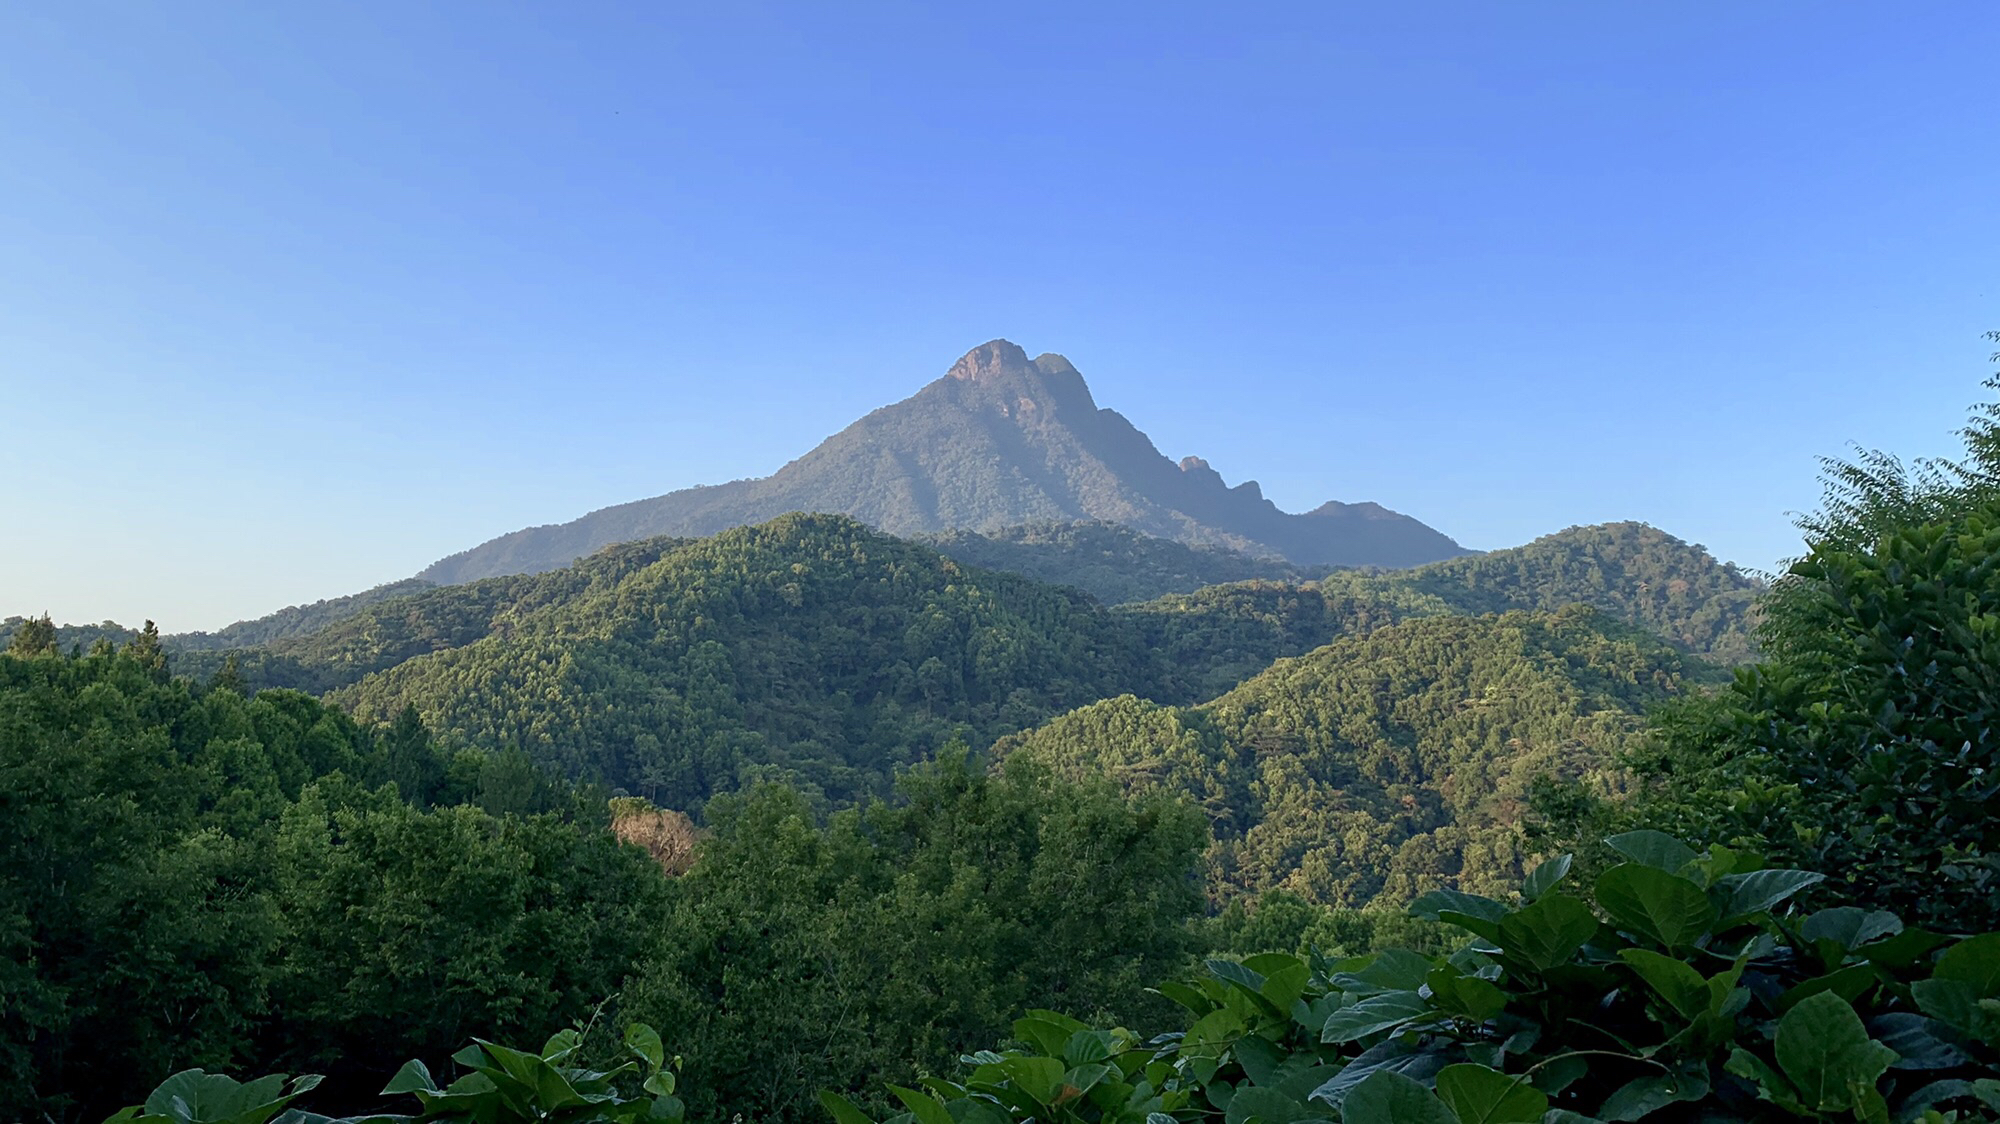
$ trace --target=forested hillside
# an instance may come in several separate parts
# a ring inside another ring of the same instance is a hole
[[[211,650],[252,647],[318,632],[355,615],[370,606],[430,589],[433,583],[412,578],[377,586],[359,593],[286,608],[256,619],[240,621],[213,632],[176,633],[168,638],[169,647],[186,650]]]
[[[573,776],[596,778],[681,809],[757,779],[781,779],[839,804],[885,790],[893,769],[922,760],[954,735],[981,744],[1065,710],[1120,693],[1172,695],[1170,670],[1138,640],[1130,625],[1076,591],[961,565],[932,551],[835,516],[792,516],[690,543],[663,542],[539,578],[506,581],[560,584],[563,596],[524,598],[497,627],[483,619],[487,591],[519,587],[481,583],[426,593],[414,605],[466,598],[464,642],[404,660],[330,696],[365,719],[383,719],[412,704],[443,737],[473,744],[522,746],[538,760]],[[374,659],[377,616],[365,616],[336,631],[362,646],[353,667]]]
[[[1159,1005],[1143,989],[1191,953],[1203,823],[1169,799],[1130,804],[1107,783],[1070,784],[1020,766],[992,775],[959,753],[904,778],[898,803],[851,809],[826,821],[799,792],[765,786],[714,810],[696,873],[677,882],[605,828],[604,795],[549,780],[518,753],[440,752],[413,711],[373,727],[295,691],[240,692],[170,677],[156,637],[69,657],[33,628],[0,656],[0,1118],[92,1124],[182,1069],[326,1073],[313,1098],[323,1112],[375,1112],[384,1078],[414,1056],[442,1075],[470,1036],[538,1043],[573,1024],[588,1023],[597,1049],[633,1018],[653,1022],[688,1059],[689,1099],[704,1119],[816,1120],[822,1087],[882,1106],[881,1076],[911,1081],[1000,1036],[1022,1006],[1045,1000],[1137,1018]],[[217,1102],[193,1100],[180,1119],[209,1120]]]
[[[1126,696],[1095,704],[1001,743],[998,752],[1027,755],[1075,776],[1108,775],[1135,792],[1185,792],[1209,815],[1217,835],[1208,874],[1212,900],[1278,888],[1339,908],[1398,905],[1439,884],[1490,894],[1522,876],[1519,828],[1530,784],[1541,776],[1584,778],[1606,771],[1639,729],[1645,707],[1683,692],[1700,678],[1680,652],[1583,606],[1553,614],[1521,612],[1412,620],[1341,640],[1301,658],[1285,660],[1209,704],[1174,709]]]
[[[989,532],[955,531],[913,536],[917,540],[969,565],[1022,574],[1043,581],[1080,588],[1107,604],[1143,601],[1223,583],[1257,580],[1301,582],[1326,574],[1327,567],[1300,567],[1276,558],[1256,557],[1223,547],[1195,546],[1146,535],[1115,522],[1038,522]]]
[[[615,989],[639,954],[644,916],[659,909],[660,881],[641,853],[620,847],[602,828],[601,802],[545,781],[520,756],[469,751],[442,756],[414,720],[374,730],[303,694],[269,690],[253,698],[169,678],[159,646],[142,639],[115,653],[108,644],[78,659],[19,646],[0,658],[0,855],[0,1111],[9,1119],[69,1118],[80,1106],[106,1110],[187,1064],[311,1067],[340,1076],[392,1067],[411,1054],[454,1049],[466,1033],[538,1034],[570,1020]]]
[[[1256,581],[1220,585],[1119,608],[1142,628],[1148,642],[1189,675],[1199,696],[1221,693],[1279,658],[1301,654],[1340,637],[1404,619],[1449,614],[1481,614],[1521,609],[1553,611],[1575,603],[1596,607],[1609,617],[1652,631],[1685,652],[1727,667],[1753,657],[1754,606],[1763,584],[1712,558],[1706,551],[1640,522],[1574,527],[1513,548],[1392,572],[1336,571],[1306,584]]]

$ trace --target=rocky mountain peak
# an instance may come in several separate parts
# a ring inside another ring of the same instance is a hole
[[[1038,364],[1031,362],[1022,347],[1004,339],[995,339],[970,350],[953,365],[947,373],[948,378],[971,382],[994,379],[1005,374],[1038,370]]]

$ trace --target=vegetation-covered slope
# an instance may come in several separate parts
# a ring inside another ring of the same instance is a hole
[[[1706,551],[1644,524],[1632,522],[1570,528],[1519,547],[1388,573],[1337,571],[1317,581],[1299,584],[1258,581],[1221,585],[1120,608],[1173,663],[1194,677],[1197,695],[1220,693],[1279,658],[1302,654],[1339,637],[1409,618],[1450,614],[1480,614],[1520,609],[1552,611],[1574,604],[1592,605],[1613,619],[1650,630],[1686,652],[1726,666],[1744,662],[1756,651],[1750,635],[1762,584],[1715,560]]]
[[[418,576],[442,584],[560,567],[610,544],[660,535],[705,535],[795,512],[845,513],[892,534],[998,528],[1036,521],[1108,520],[1171,540],[1233,547],[1306,564],[1407,566],[1464,553],[1452,540],[1415,520],[1372,504],[1329,503],[1304,515],[1281,512],[1250,481],[1231,488],[1199,457],[1172,462],[1123,416],[1096,405],[1080,374],[1058,354],[1031,359],[1013,343],[997,339],[966,354],[948,373],[910,398],[867,415],[769,477],[689,489],[597,511],[568,523],[516,531],[434,564]]]
[[[1192,876],[1207,835],[1199,815],[1168,800],[1128,803],[1110,784],[1070,784],[1028,767],[990,773],[960,753],[899,778],[899,800],[822,816],[801,794],[767,785],[717,808],[695,872],[677,881],[604,828],[602,798],[546,781],[517,753],[439,752],[412,712],[373,728],[296,691],[241,692],[170,677],[156,636],[74,657],[54,651],[53,630],[32,630],[0,654],[0,1119],[90,1124],[187,1068],[326,1073],[313,1105],[339,1114],[378,1112],[384,1075],[414,1056],[443,1076],[468,1036],[532,1042],[586,1020],[597,1050],[636,1017],[657,1024],[674,1053],[686,1052],[695,1120],[818,1121],[817,1092],[830,1087],[882,1108],[881,1076],[909,1082],[1002,1035],[1024,1004],[1054,1002],[1131,1017],[1154,1005],[1143,988],[1185,961],[1200,897]],[[219,1121],[213,1087],[178,1112],[182,1120]]]
[[[0,1116],[10,1120],[94,1120],[180,1067],[244,1063],[269,1068],[369,1075],[417,1054],[455,1049],[466,1033],[546,1035],[618,987],[646,939],[641,913],[655,912],[661,881],[642,853],[622,848],[564,791],[549,788],[515,755],[439,755],[414,722],[373,730],[298,692],[203,690],[167,676],[158,644],[145,637],[116,653],[107,645],[79,658],[18,647],[0,657],[0,1045]]]
[[[914,536],[918,540],[968,565],[1021,574],[1043,581],[1080,588],[1107,604],[1144,601],[1219,584],[1255,580],[1302,582],[1324,575],[1326,567],[1299,567],[1275,558],[1256,557],[1222,547],[1189,545],[1144,534],[1117,523],[1098,522],[1038,522],[984,533],[962,530]]]
[[[1521,875],[1518,828],[1530,782],[1542,775],[1575,778],[1604,768],[1637,730],[1645,706],[1681,692],[1694,678],[1683,656],[1650,637],[1579,606],[1556,614],[1514,612],[1495,616],[1416,619],[1343,639],[1301,658],[1285,660],[1211,703],[1187,708],[1164,707],[1127,696],[1098,703],[1002,742],[1001,752],[1028,754],[1073,775],[1108,775],[1135,791],[1185,792],[1209,813],[1218,836],[1209,871],[1213,897],[1284,887],[1323,904],[1351,907],[1399,903],[1440,883],[1489,893]]]
[[[433,583],[413,578],[381,585],[359,593],[285,608],[262,617],[235,623],[213,632],[196,632],[176,634],[167,638],[168,647],[183,650],[215,650],[259,646],[294,637],[314,634],[350,618],[369,607],[429,589]]]
[[[756,778],[783,778],[841,803],[883,788],[893,768],[919,761],[956,733],[978,744],[1096,699],[1127,692],[1168,695],[1168,671],[1128,624],[1077,591],[963,566],[931,550],[835,516],[791,516],[698,541],[654,547],[533,580],[562,586],[562,592],[512,605],[497,626],[483,621],[486,589],[519,590],[519,584],[476,585],[422,594],[411,607],[463,596],[466,634],[486,630],[479,638],[403,661],[331,696],[364,718],[384,718],[411,704],[447,739],[485,745],[519,745],[546,764],[685,808]],[[365,615],[345,635],[364,642],[383,621]]]

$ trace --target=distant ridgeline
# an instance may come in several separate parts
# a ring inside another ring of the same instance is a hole
[[[1198,456],[1173,462],[1117,411],[1099,408],[1079,372],[1059,354],[1031,359],[1015,344],[997,339],[974,349],[911,398],[871,412],[769,477],[692,488],[599,510],[564,524],[523,529],[435,563],[418,577],[441,584],[559,568],[611,544],[662,535],[703,536],[797,512],[842,513],[897,536],[961,530],[985,531],[1037,522],[1107,521],[1176,542],[1226,547],[1303,566],[1409,566],[1464,554],[1456,542],[1420,522],[1372,503],[1328,503],[1304,515],[1282,512],[1250,481],[1231,487]]]
[[[385,720],[412,705],[447,746],[520,747],[547,768],[696,812],[711,795],[766,779],[787,781],[832,806],[885,790],[893,772],[956,738],[978,747],[1102,700],[1130,694],[1167,707],[1213,699],[1287,657],[1415,619],[1593,606],[1597,629],[1643,628],[1680,653],[1729,664],[1751,652],[1748,629],[1758,585],[1691,546],[1640,523],[1574,528],[1521,547],[1389,573],[1338,571],[1312,581],[1253,579],[1109,607],[1073,586],[1093,586],[1109,596],[1150,594],[1222,575],[1304,576],[1290,565],[1158,540],[1113,525],[1044,525],[986,536],[953,533],[924,544],[890,537],[841,516],[793,516],[699,540],[663,538],[614,546],[561,570],[404,591],[390,587],[164,643],[177,672],[207,679],[225,671],[250,687],[285,686],[323,695],[363,719]],[[130,633],[109,624],[59,634],[64,649]],[[1051,582],[971,565],[933,548],[990,563],[1011,562]],[[264,645],[221,649],[213,637],[272,636]]]

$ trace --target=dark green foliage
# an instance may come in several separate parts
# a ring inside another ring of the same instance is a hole
[[[1388,573],[1338,571],[1304,585],[1259,581],[1217,586],[1119,609],[1139,624],[1152,644],[1198,679],[1198,697],[1210,697],[1283,657],[1300,655],[1337,638],[1413,617],[1529,610],[1552,612],[1573,604],[1595,606],[1609,617],[1654,632],[1683,651],[1726,666],[1752,658],[1752,608],[1763,585],[1712,558],[1705,551],[1641,523],[1620,523],[1572,528],[1519,547]]]
[[[45,614],[39,618],[9,620],[9,624],[15,627],[8,637],[6,649],[7,654],[23,658],[59,654],[58,632],[49,615]]]
[[[1608,841],[1623,860],[1583,886],[1564,858],[1533,871],[1516,902],[1452,892],[1428,894],[1416,909],[1477,938],[1446,956],[1394,950],[1336,961],[1314,951],[1209,961],[1200,976],[1160,987],[1186,1010],[1180,1030],[1148,1040],[1124,1030],[1101,1031],[1047,1012],[1032,1012],[1014,1026],[1019,1048],[969,1056],[964,1080],[931,1080],[905,1095],[892,1124],[1031,1121],[1073,1124],[1343,1122],[1347,1124],[1561,1124],[1620,1121],[1776,1124],[1781,1121],[2000,1120],[2000,934],[1959,940],[1905,927],[1894,915],[1842,906],[1807,913],[1792,904],[1819,876],[1763,866],[1753,855],[1716,848],[1700,855],[1665,835],[1641,833]],[[839,1124],[860,1124],[867,1117],[838,1099],[830,1103]]]
[[[712,805],[715,832],[693,870],[676,885],[682,894],[657,959],[628,993],[626,1010],[655,1023],[688,1059],[690,1114],[699,1119],[809,1120],[818,1118],[815,1089],[874,1095],[878,1076],[907,1082],[1000,1035],[1025,1006],[1046,1002],[1128,1018],[1148,1010],[1146,984],[1179,965],[1192,944],[1187,920],[1201,908],[1195,869],[1206,836],[1199,817],[1169,801],[1128,805],[1109,785],[1060,783],[1021,762],[989,775],[956,753],[904,777],[897,802],[840,813],[823,829],[798,794],[768,787]]]
[[[675,1095],[677,1059],[668,1060],[658,1033],[640,1023],[625,1031],[619,1063],[604,1069],[591,1068],[585,1027],[568,1029],[553,1035],[539,1052],[527,1052],[477,1038],[451,1058],[466,1073],[442,1087],[422,1060],[410,1060],[388,1082],[381,1095],[413,1095],[420,1105],[417,1113],[370,1115],[340,1124],[424,1124],[441,1121],[487,1124],[675,1124],[683,1119],[683,1105]],[[264,1124],[321,1082],[320,1075],[304,1075],[287,1085],[282,1073],[245,1082],[195,1069],[175,1074],[154,1090],[143,1105],[130,1107],[109,1118],[105,1124]],[[280,1118],[290,1124],[336,1124],[327,1118],[293,1110]]]
[[[1399,904],[1440,883],[1489,892],[1519,877],[1525,852],[1518,830],[1531,782],[1543,775],[1596,778],[1634,737],[1644,707],[1682,691],[1691,681],[1689,660],[1649,637],[1579,607],[1560,613],[1418,619],[1341,640],[1300,659],[1286,660],[1211,703],[1192,708],[1164,707],[1127,696],[1092,705],[1000,746],[1053,764],[1067,775],[1107,775],[1133,791],[1186,793],[1211,816],[1217,839],[1209,864],[1213,898],[1282,887],[1321,904],[1347,908]]]
[[[1195,546],[1143,534],[1116,522],[1039,522],[983,533],[961,530],[914,536],[914,541],[925,543],[968,565],[1020,574],[1046,582],[1080,588],[1107,604],[1137,602],[1225,583],[1259,580],[1299,583],[1325,575],[1326,567],[1299,567],[1280,559],[1256,557],[1223,547]]]
[[[448,777],[430,794],[373,788],[397,769],[431,780],[444,774],[420,728],[377,733],[302,693],[269,690],[251,698],[166,677],[157,640],[143,633],[121,651],[0,658],[0,1118],[73,1120],[135,1098],[168,1073],[192,1066],[325,1067],[334,1103],[373,1093],[354,1081],[410,1054],[451,1048],[470,1030],[546,1035],[614,991],[651,935],[643,918],[657,915],[665,884],[640,852],[620,846],[568,796],[568,814],[498,820],[470,807],[425,811],[408,803],[453,800]]]
[[[2000,927],[2000,746],[1994,733],[2000,712],[2000,434],[1992,407],[1974,414],[1963,460],[1926,462],[1909,472],[1887,454],[1863,454],[1854,462],[1829,462],[1824,509],[1801,522],[1811,551],[1775,583],[1761,635],[1767,656],[1719,697],[1667,712],[1638,766],[1651,783],[1642,802],[1606,810],[1583,802],[1555,810],[1561,831],[1603,821],[1649,824],[1716,841],[1747,840],[1781,860],[1829,874],[1851,899],[1950,929]]]
[[[1158,693],[1169,672],[1124,624],[1079,592],[962,566],[926,548],[869,531],[852,520],[828,516],[793,516],[692,543],[639,544],[572,570],[433,591],[399,603],[412,621],[438,603],[476,602],[501,584],[533,585],[536,595],[511,604],[495,625],[480,610],[463,618],[480,638],[400,663],[332,696],[364,718],[385,721],[412,704],[444,739],[455,744],[522,746],[541,764],[637,792],[664,806],[695,809],[712,794],[762,779],[781,779],[840,803],[885,790],[893,768],[918,762],[959,732],[982,743],[1066,709],[1125,691]],[[335,630],[357,637],[386,606]]]
[[[271,842],[287,939],[268,965],[270,1006],[283,1016],[264,1033],[261,1047],[290,1067],[321,1069],[352,1082],[354,1074],[374,1074],[413,1054],[438,1058],[468,1036],[535,1037],[564,1025],[613,993],[654,939],[664,903],[665,884],[640,852],[619,846],[606,832],[578,826],[551,815],[497,817],[466,805],[421,813],[385,795],[332,801],[321,784],[285,811]]]
[[[1522,609],[1554,611],[1571,604],[1591,604],[1620,621],[1650,630],[1681,650],[1726,665],[1743,664],[1757,655],[1751,634],[1755,619],[1754,604],[1764,591],[1764,584],[1713,558],[1701,546],[1688,544],[1646,524],[1628,522],[1570,528],[1516,548],[1444,561],[1397,575],[1406,590],[1436,597],[1456,612],[1477,614]]]
[[[910,398],[867,415],[769,477],[689,489],[599,510],[568,523],[517,531],[435,563],[419,577],[442,583],[557,569],[608,545],[662,535],[704,536],[796,512],[840,513],[892,534],[1006,527],[1041,521],[1108,520],[1162,538],[1287,558],[1298,564],[1407,566],[1463,553],[1450,539],[1415,520],[1372,504],[1329,503],[1300,516],[1277,510],[1251,481],[1231,488],[1199,457],[1171,462],[1120,414],[1098,408],[1079,374],[1062,356],[1047,354],[1031,360],[1018,346],[998,339],[969,352],[948,373]]]
[[[116,646],[128,643],[137,635],[137,631],[110,621],[95,625],[63,625],[56,628],[56,642],[55,649],[66,653],[74,650],[80,652],[87,651],[101,640]],[[38,618],[12,616],[0,621],[0,646],[10,646],[15,643],[23,630],[49,620],[45,614]],[[38,635],[35,642],[39,651],[47,648]]]

